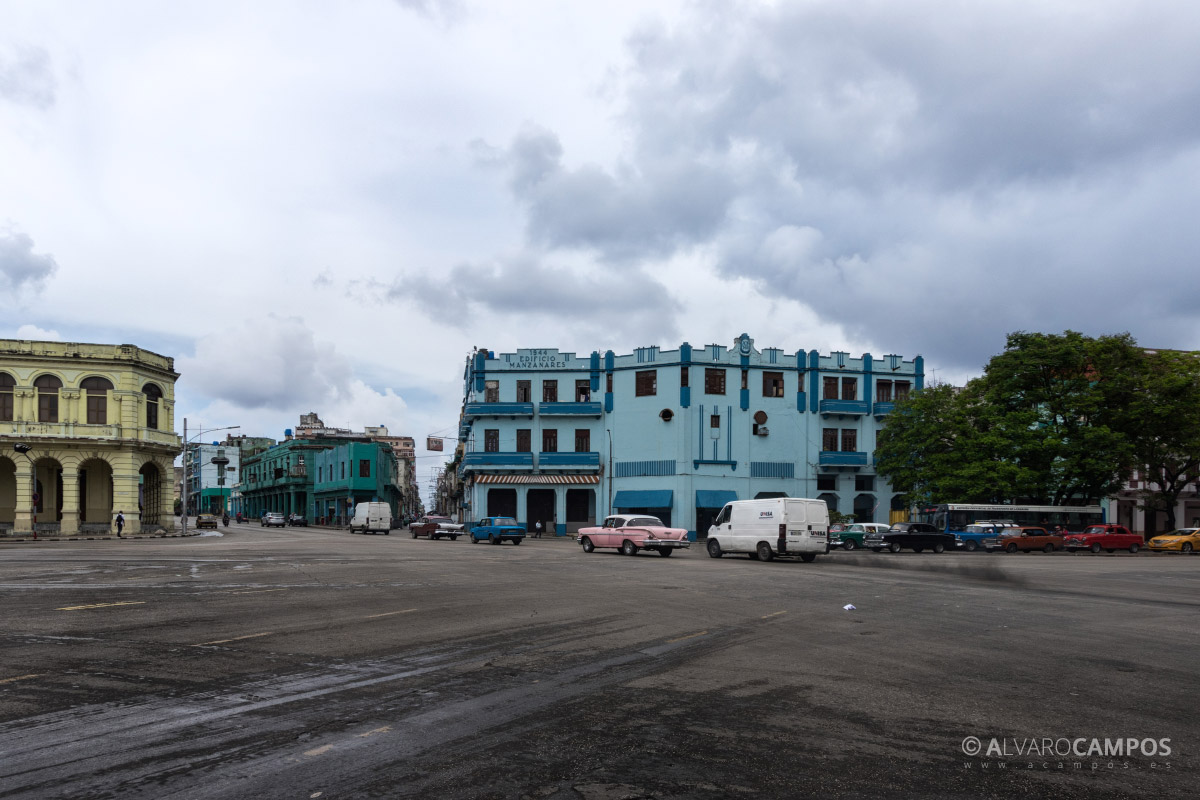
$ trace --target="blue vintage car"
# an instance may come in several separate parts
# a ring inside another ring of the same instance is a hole
[[[518,524],[516,520],[510,517],[486,517],[479,520],[470,530],[472,544],[485,540],[492,544],[497,545],[506,540],[511,541],[516,545],[520,545],[526,535],[525,529]]]

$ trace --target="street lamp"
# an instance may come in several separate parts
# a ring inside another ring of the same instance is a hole
[[[189,458],[188,447],[191,441],[205,434],[225,430],[239,429],[241,425],[228,426],[202,430],[196,433],[189,440],[187,432],[187,419],[184,417],[183,426],[184,447],[183,452],[183,485],[181,490],[182,520],[181,533],[186,535],[188,512],[187,502],[188,498],[188,482]]]
[[[36,524],[36,467],[29,454],[33,448],[29,445],[24,443],[17,443],[13,445],[14,451],[24,455],[29,462],[31,470],[30,501],[31,526],[33,529],[33,537],[37,539]]]

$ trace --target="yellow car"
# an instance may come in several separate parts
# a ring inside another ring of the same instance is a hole
[[[1189,553],[1195,550],[1200,550],[1200,528],[1184,528],[1154,537],[1146,545],[1147,549],[1153,551],[1177,551]]]

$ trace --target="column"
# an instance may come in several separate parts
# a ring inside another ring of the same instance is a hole
[[[560,536],[566,534],[566,493],[567,489],[563,487],[555,487],[555,510],[554,515],[556,527],[553,535]]]
[[[71,535],[79,532],[79,473],[78,464],[67,461],[63,463],[62,470],[63,499],[62,518],[60,526],[60,534]]]
[[[527,500],[528,484],[525,488],[516,488],[517,509],[516,520],[528,529],[533,520],[528,520]],[[496,488],[492,485],[483,485],[481,489],[478,506],[474,511],[474,519],[478,520],[489,513],[487,498],[487,492],[492,488]]]
[[[123,512],[125,521],[125,533],[132,534],[141,532],[141,523],[138,505],[139,499],[139,470],[133,453],[121,452],[113,458],[111,464],[113,472],[113,499],[111,531],[116,532],[116,513]]]
[[[33,472],[29,460],[20,455],[13,459],[16,466],[15,474],[16,486],[16,506],[13,533],[17,535],[28,535],[33,533],[33,513],[31,481]]]

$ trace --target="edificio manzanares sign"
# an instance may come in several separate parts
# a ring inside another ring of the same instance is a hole
[[[560,354],[557,349],[518,349],[512,362],[516,367],[534,369],[567,369],[570,360],[566,355]]]

